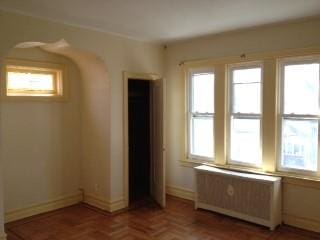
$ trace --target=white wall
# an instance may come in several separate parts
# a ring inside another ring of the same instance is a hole
[[[52,53],[47,53],[39,49],[13,49],[7,55],[8,58],[57,63],[65,65],[67,69],[66,75],[64,80],[67,81],[70,89],[67,101],[60,102],[54,101],[41,102],[11,101],[2,100],[1,105],[1,119],[0,126],[1,132],[0,136],[1,146],[0,157],[3,161],[4,175],[4,180],[5,212],[16,210],[65,196],[75,194],[78,190],[80,186],[80,159],[81,155],[79,149],[81,149],[80,106],[80,75],[77,68],[70,60]]]
[[[107,34],[50,22],[30,17],[8,13],[0,11],[0,29],[1,33],[0,56],[4,56],[17,43],[29,41],[55,42],[63,38],[67,40],[72,47],[84,50],[100,56],[107,66],[111,89],[111,96],[110,101],[111,107],[110,116],[110,136],[105,135],[109,133],[95,128],[97,118],[100,125],[105,120],[107,125],[106,114],[94,114],[86,109],[81,107],[81,119],[85,118],[91,121],[93,132],[87,127],[82,138],[86,144],[81,147],[87,154],[85,158],[86,162],[82,170],[82,178],[85,178],[85,191],[106,201],[117,200],[123,198],[123,132],[122,125],[123,97],[122,90],[123,84],[122,75],[123,71],[154,73],[162,74],[163,56],[163,50],[160,45],[141,42]],[[94,113],[99,112],[100,106],[105,104],[106,99],[105,92],[95,85],[93,80],[91,85],[89,81],[83,85],[86,89],[90,88],[89,93],[82,97],[87,98],[85,102],[81,101],[82,105],[88,103],[96,106]],[[26,119],[31,124],[30,114],[25,118],[26,110],[19,111],[16,106],[11,104],[4,107],[5,119],[3,126],[14,124],[23,127],[23,123],[19,119]],[[61,131],[62,122],[58,122],[58,119],[49,119],[49,115],[55,117],[58,106],[52,111],[40,105],[31,107],[38,109],[33,114],[46,112],[47,121],[51,121],[54,130]],[[38,170],[31,167],[24,172],[31,173]],[[31,134],[29,130],[24,130],[24,139]],[[55,149],[47,149],[57,158]],[[9,154],[18,154],[17,158],[20,158],[19,153],[12,153],[12,147]],[[37,160],[45,156],[37,155]],[[17,134],[13,132],[12,138]],[[97,183],[99,188],[94,188]],[[5,129],[0,129],[1,133]],[[110,149],[109,153],[105,149]],[[50,144],[49,140],[45,143]]]
[[[319,182],[302,181],[291,179],[285,179],[283,186],[283,218],[286,223],[292,225],[311,230],[315,231],[320,232],[320,204],[319,206],[320,198],[320,186]]]

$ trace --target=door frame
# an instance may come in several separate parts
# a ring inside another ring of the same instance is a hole
[[[128,116],[128,83],[129,79],[138,80],[142,80],[155,81],[162,78],[161,77],[161,76],[157,74],[149,73],[137,73],[124,71],[123,74],[123,137],[124,153],[123,176],[123,192],[125,207],[129,207],[129,142],[128,121],[129,121]]]

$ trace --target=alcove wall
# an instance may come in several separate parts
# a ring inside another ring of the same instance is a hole
[[[93,78],[90,72],[87,72],[87,82],[83,81],[81,86],[82,92],[80,116],[81,122],[85,122],[87,126],[81,126],[81,146],[87,153],[82,153],[83,157],[81,161],[86,161],[86,165],[80,165],[80,185],[88,195],[92,196],[91,201],[106,208],[114,206],[120,207],[123,199],[123,96],[123,71],[163,74],[163,49],[161,45],[152,43],[147,43],[91,30],[46,21],[31,17],[0,11],[0,28],[2,37],[0,45],[0,63],[12,47],[22,42],[38,41],[48,43],[55,42],[63,38],[75,49],[82,50],[95,56],[100,56],[99,60],[108,68],[109,85]],[[1,201],[3,194],[0,190],[0,226],[3,225]],[[110,106],[108,118],[106,118],[106,103]],[[105,86],[110,86],[110,95],[106,95]],[[87,65],[88,69],[94,70],[91,65]],[[84,80],[84,75],[80,70],[80,75]],[[109,133],[107,128],[109,123]]]
[[[22,49],[13,48],[5,57],[12,59],[22,59],[28,61],[48,62],[61,64],[65,66],[67,70],[64,79],[68,85],[66,101],[33,101],[13,99],[15,100],[2,99],[0,106],[1,107],[0,138],[1,145],[0,158],[2,159],[4,187],[4,203],[6,215],[10,218],[15,211],[59,199],[79,196],[80,180],[81,141],[80,102],[80,87],[81,79],[79,71],[75,64],[65,57],[46,52],[38,48]]]

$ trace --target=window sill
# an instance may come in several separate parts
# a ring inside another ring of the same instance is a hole
[[[191,168],[201,165],[212,165],[210,166],[214,165],[213,161],[215,160],[208,160],[192,159],[188,159],[186,160],[181,160],[180,162],[181,166],[188,167],[193,167]]]
[[[68,100],[68,99],[65,95],[61,96],[7,96],[3,94],[0,99],[4,102],[67,102]]]
[[[222,169],[250,173],[266,175],[273,176],[283,177],[285,183],[304,186],[308,187],[319,188],[320,190],[320,177],[316,176],[304,176],[292,173],[282,172],[277,171],[275,172],[267,172],[254,168],[246,167],[242,166],[228,165],[214,164],[216,163],[205,161],[195,160],[191,159],[193,160],[180,160],[180,165],[184,167],[193,167],[191,168],[201,165],[206,165]]]

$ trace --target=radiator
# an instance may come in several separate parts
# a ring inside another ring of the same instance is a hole
[[[253,174],[243,173],[215,168],[207,166],[195,167],[196,181],[195,208],[199,208],[213,211],[269,227],[273,231],[277,225],[281,224],[281,178],[277,177]]]

